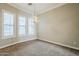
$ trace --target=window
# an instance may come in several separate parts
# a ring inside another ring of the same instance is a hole
[[[25,26],[27,25],[25,24],[26,22],[26,18],[23,16],[19,16],[19,35],[25,35],[26,33],[25,27],[26,28]]]
[[[35,23],[33,18],[31,16],[28,21],[28,34],[30,35],[34,35],[35,33]]]
[[[18,35],[18,37],[22,36],[26,36],[30,35],[29,36],[34,35],[38,34],[36,32],[36,25],[32,16],[31,18],[31,15],[26,15],[28,16],[22,15],[20,15],[16,13],[14,13],[9,10],[10,11],[4,10],[2,8],[1,20],[2,18],[1,23],[1,36],[0,34],[1,39],[15,38],[17,38]],[[29,16],[28,21],[26,17]],[[18,19],[17,17],[18,15]]]
[[[14,15],[13,14],[8,12],[4,12],[3,17],[4,17],[3,24],[3,30],[4,28],[3,33],[4,38],[5,37],[9,36],[8,37],[13,35],[14,34],[13,31],[13,27],[14,23],[13,25],[14,21],[13,22],[14,18]]]

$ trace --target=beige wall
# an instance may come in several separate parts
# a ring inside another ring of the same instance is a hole
[[[29,16],[30,18],[31,15],[25,12],[14,7],[9,5],[10,4],[2,4],[4,3],[0,4],[0,48],[1,48],[14,44],[21,42],[32,40],[36,39],[36,35],[29,35],[22,37],[18,37],[18,33],[17,35],[18,29],[18,23],[17,25],[18,19],[19,14],[20,15]],[[15,26],[16,24],[14,32],[15,31],[16,31],[15,35],[17,36],[12,38],[6,39],[2,39],[1,36],[2,38],[1,32],[2,34],[2,19],[3,21],[2,16],[2,11],[3,9],[11,12],[15,14],[16,15],[15,19],[16,21]],[[29,19],[25,20],[28,21],[28,20]],[[27,17],[26,16],[26,18],[27,18]]]
[[[54,43],[69,47],[76,48],[74,49],[79,49],[79,4],[66,4],[62,6],[48,12],[41,15],[40,15],[39,30],[39,38],[42,40],[48,41]]]

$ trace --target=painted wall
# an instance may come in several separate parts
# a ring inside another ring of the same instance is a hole
[[[31,15],[25,12],[14,7],[9,5],[10,4],[2,4],[4,3],[0,4],[0,49],[1,48],[11,45],[21,42],[32,40],[36,39],[36,35],[29,35],[22,37],[18,37],[18,36],[15,32],[16,37],[11,38],[7,39],[2,39],[1,37],[2,37],[1,33],[2,35],[2,19],[3,21],[2,16],[2,9],[8,10],[9,11],[15,14],[16,14],[16,18],[15,18],[17,21],[16,22],[16,26],[14,31],[17,32],[18,32],[18,26],[17,22],[18,20],[18,15],[31,16]],[[27,18],[27,17],[26,16],[26,18]],[[27,20],[28,22],[28,19]]]
[[[77,49],[79,49],[79,4],[66,4],[62,6],[54,9],[48,12],[41,15],[40,15],[39,19],[40,17],[39,21],[40,19],[39,24],[39,31],[38,29],[39,33],[39,39],[51,42],[57,44],[64,46],[71,47]]]

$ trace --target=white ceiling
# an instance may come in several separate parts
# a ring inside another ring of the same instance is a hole
[[[64,5],[64,3],[33,3],[32,5],[28,5],[28,3],[11,3],[9,4],[17,8],[29,13],[33,13],[35,8],[35,12],[39,11],[38,12],[39,15],[46,12],[58,7]]]

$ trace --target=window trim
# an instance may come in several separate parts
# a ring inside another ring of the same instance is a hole
[[[16,22],[15,24],[16,18],[15,20],[16,16],[15,13],[12,12],[8,10],[2,9],[2,39],[7,39],[11,38],[16,37],[15,32],[15,26]],[[5,36],[4,35],[4,13],[8,13],[13,15],[13,35]]]
[[[30,36],[37,35],[36,30],[36,23],[34,21],[34,18],[31,16],[29,16],[28,19],[28,35]],[[31,25],[32,28],[33,25],[31,24],[29,24],[29,19],[33,19],[32,21],[35,23],[32,24],[34,24],[34,29],[33,27],[34,32],[30,34],[29,31],[29,26]]]
[[[17,31],[18,37],[20,37],[27,36],[28,32],[27,27],[28,29],[27,23],[28,25],[27,21],[28,23],[27,19],[28,20],[27,18],[28,17],[22,14],[21,14],[19,15],[18,16],[18,33]],[[24,17],[26,22],[25,23],[25,34],[19,34],[19,17]]]

